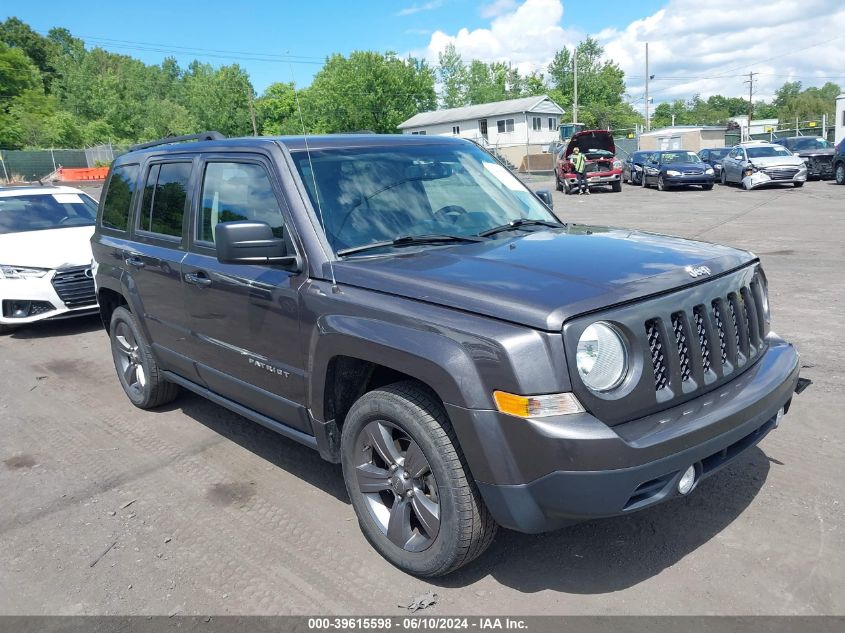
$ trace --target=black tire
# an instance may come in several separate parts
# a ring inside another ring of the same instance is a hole
[[[723,167],[721,171],[720,179],[721,185],[726,186],[728,185],[725,168]]]
[[[645,173],[643,172],[640,176],[640,185],[643,189],[648,188],[648,186]]]
[[[341,457],[345,483],[362,531],[369,542],[383,557],[400,569],[414,575],[428,577],[444,575],[470,562],[484,552],[494,539],[497,526],[482,500],[445,411],[440,403],[426,388],[412,381],[403,381],[369,392],[356,401],[345,419],[341,439]],[[433,525],[432,514],[425,521],[414,505],[421,497],[437,508],[436,530],[431,537],[427,530],[427,520]],[[412,461],[417,464],[424,462],[427,470],[414,468],[415,472],[429,473],[423,477],[404,471]],[[399,529],[389,538],[390,528],[401,523],[411,529]],[[383,459],[382,454],[392,451],[399,459]]]
[[[612,183],[611,184],[611,188],[613,192],[621,192],[622,188],[622,184],[621,181],[616,181]]]
[[[835,169],[834,177],[837,184],[841,185],[845,185],[845,162],[840,161],[836,164]]]
[[[0,324],[0,335],[4,335],[9,334],[15,329],[14,326],[4,325],[6,324]]]
[[[657,183],[657,187],[658,191],[664,192],[668,190],[667,186],[665,184],[662,173],[658,176]]]
[[[142,409],[151,409],[173,401],[179,395],[179,387],[165,380],[149,345],[146,341],[134,314],[125,307],[119,307],[113,312],[109,329],[113,360],[120,383],[127,396],[134,405]]]
[[[795,188],[800,188],[804,186],[804,182],[793,182],[794,189]]]
[[[712,190],[714,186],[713,184],[709,184],[707,185],[702,185],[702,189],[706,191]]]
[[[565,189],[564,188],[561,182],[557,173],[555,173],[555,187],[557,191],[561,192]]]

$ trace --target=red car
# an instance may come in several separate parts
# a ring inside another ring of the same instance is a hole
[[[560,153],[556,162],[555,173],[556,187],[558,191],[565,191],[568,195],[577,184],[576,175],[570,156],[576,146],[587,159],[585,168],[588,186],[591,190],[594,186],[610,186],[613,192],[621,191],[623,162],[615,157],[615,145],[611,132],[604,130],[584,130],[573,135],[564,150]]]

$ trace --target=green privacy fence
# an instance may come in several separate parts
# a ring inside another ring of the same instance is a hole
[[[33,181],[51,174],[57,167],[78,168],[88,167],[85,149],[56,149],[54,150],[0,150],[0,178],[6,181],[15,180]]]

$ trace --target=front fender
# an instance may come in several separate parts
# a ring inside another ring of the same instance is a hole
[[[443,402],[466,408],[491,408],[491,395],[486,392],[472,358],[460,344],[438,332],[359,316],[331,315],[319,319],[310,343],[309,358],[311,357],[309,397],[312,413],[317,420],[324,420],[324,392],[329,361],[336,356],[347,356],[381,365],[416,378],[433,389]]]

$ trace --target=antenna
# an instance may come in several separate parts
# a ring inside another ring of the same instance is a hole
[[[304,123],[304,119],[300,103],[292,64],[289,64],[295,100],[301,124],[306,153],[308,159],[318,212],[321,224],[325,233],[326,225],[320,199],[320,195],[309,147],[308,142],[308,136]],[[335,293],[340,291],[337,285],[333,264],[333,257],[329,259],[329,265],[332,284],[332,292]],[[333,249],[335,245],[330,244]],[[328,240],[328,231],[326,235]]]

